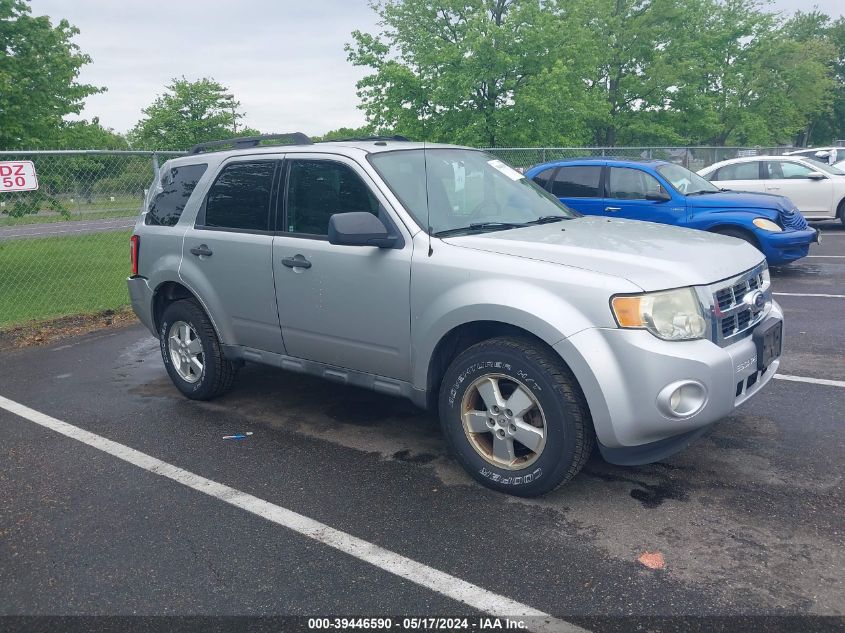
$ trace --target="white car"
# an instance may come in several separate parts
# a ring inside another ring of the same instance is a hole
[[[845,225],[845,171],[814,159],[797,156],[752,156],[732,159],[713,164],[697,172],[702,176],[724,189],[770,193],[788,197],[808,220],[840,219]]]
[[[795,156],[815,159],[821,162],[833,165],[838,161],[845,157],[845,148],[841,147],[818,147],[813,148],[798,150],[787,152],[783,155],[790,156]]]

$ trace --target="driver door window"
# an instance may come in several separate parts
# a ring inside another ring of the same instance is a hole
[[[611,167],[609,175],[609,198],[623,200],[645,200],[648,193],[665,193],[664,189],[656,179],[649,174],[635,169]]]
[[[292,160],[288,180],[286,232],[316,236],[327,236],[329,219],[332,214],[363,211],[379,216],[379,203],[369,188],[351,168],[341,163],[321,160]]]
[[[780,164],[782,175],[778,178],[789,179],[803,179],[808,178],[809,174],[814,172],[814,170],[802,164],[790,162],[782,162]]]

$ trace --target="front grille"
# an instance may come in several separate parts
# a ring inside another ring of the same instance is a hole
[[[780,209],[780,218],[784,228],[788,228],[796,230],[801,230],[806,229],[808,225],[804,217],[797,209],[793,210],[786,210]]]
[[[720,345],[727,345],[747,334],[765,315],[771,303],[771,291],[764,275],[765,266],[761,265],[737,277],[711,286],[713,301],[712,309],[714,324],[714,339]],[[759,309],[744,302],[746,295],[755,290],[761,290],[766,300],[765,306]]]

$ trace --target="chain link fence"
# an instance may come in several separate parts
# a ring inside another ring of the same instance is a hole
[[[0,193],[0,330],[29,321],[118,309],[129,303],[125,282],[129,264],[128,236],[153,177],[154,166],[168,157],[165,153],[101,151],[47,151],[43,152],[0,152],[0,161],[33,161],[40,187],[34,191]]]
[[[662,159],[682,165],[693,171],[697,171],[714,163],[736,157],[760,155],[781,155],[796,148],[783,146],[777,147],[703,147],[558,147],[536,148],[489,148],[485,150],[514,167],[527,168],[536,164],[549,161],[585,157],[631,158],[638,159]]]
[[[0,194],[0,331],[28,321],[121,308],[129,303],[125,282],[129,266],[128,238],[156,166],[177,152],[76,151],[42,151],[38,152],[0,152],[0,161],[32,160],[40,182],[38,191]],[[495,148],[488,151],[515,167],[526,167],[550,160],[588,156],[662,158],[697,170],[715,162],[736,156],[784,153],[792,148],[683,147],[551,148]]]

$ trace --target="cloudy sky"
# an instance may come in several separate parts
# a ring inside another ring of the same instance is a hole
[[[358,108],[354,84],[365,72],[348,64],[343,48],[353,30],[374,31],[376,17],[363,0],[75,0],[30,0],[34,14],[67,19],[82,30],[75,40],[94,60],[82,70],[81,81],[107,87],[108,92],[88,98],[83,117],[99,116],[101,123],[122,133],[130,129],[141,116],[141,112],[173,77],[212,77],[228,87],[240,101],[247,125],[265,131],[300,131],[317,135],[342,126],[357,127],[365,122]],[[842,15],[845,10],[844,0],[773,0],[772,8],[783,11],[810,10],[814,5],[830,15]]]

